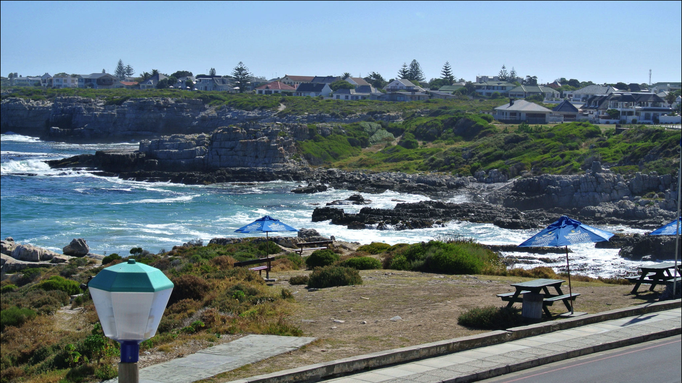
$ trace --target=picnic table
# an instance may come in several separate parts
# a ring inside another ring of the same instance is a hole
[[[543,295],[542,308],[547,317],[551,318],[551,314],[548,308],[555,302],[562,301],[568,310],[571,310],[570,300],[573,300],[581,294],[576,293],[568,294],[564,294],[561,289],[561,285],[565,280],[553,279],[537,279],[535,280],[511,284],[511,286],[515,287],[515,291],[496,295],[504,301],[509,301],[507,308],[511,307],[515,303],[523,303],[523,294],[531,293]],[[552,293],[548,288],[554,288],[556,294]]]
[[[324,241],[302,242],[301,242],[297,244],[299,248],[300,248],[298,252],[302,257],[303,250],[313,250],[311,251],[327,249],[332,245],[333,241],[331,240],[322,240]]]
[[[682,279],[673,275],[671,271],[675,269],[674,263],[663,263],[654,265],[640,267],[641,271],[640,276],[626,278],[636,284],[630,294],[636,294],[641,284],[651,284],[649,291],[653,291],[656,285],[660,284],[664,284],[669,281],[676,281]],[[678,272],[682,274],[682,265],[678,265]]]

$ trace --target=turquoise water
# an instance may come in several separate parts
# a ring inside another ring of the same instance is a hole
[[[248,235],[233,232],[238,228],[264,215],[269,215],[297,228],[314,228],[323,236],[334,236],[339,240],[362,243],[381,242],[392,244],[412,243],[453,236],[472,238],[486,244],[518,244],[537,232],[533,230],[511,230],[498,228],[491,224],[476,224],[465,222],[451,222],[439,228],[400,231],[390,230],[352,230],[325,222],[311,222],[313,209],[334,200],[345,199],[356,192],[345,190],[335,190],[309,195],[294,194],[289,191],[299,184],[292,182],[271,182],[240,184],[228,183],[203,186],[165,183],[151,183],[97,176],[86,170],[50,169],[43,161],[63,158],[79,154],[93,154],[96,150],[118,148],[138,148],[138,143],[99,144],[85,145],[49,142],[14,134],[2,134],[1,139],[2,171],[1,194],[1,238],[10,236],[20,243],[28,243],[59,252],[74,238],[85,238],[93,253],[126,255],[132,247],[138,247],[156,253],[198,238],[206,244],[214,237],[243,237]],[[636,266],[617,257],[617,250],[594,249],[592,245],[575,246],[573,258],[594,270],[586,274],[611,275]],[[364,198],[372,201],[370,207],[391,208],[401,201],[412,202],[430,199],[424,196],[387,191],[381,194],[363,194]],[[560,267],[566,260],[557,255],[549,255],[557,260],[549,266]],[[452,195],[449,202],[465,202],[465,195]],[[625,227],[605,227],[612,231],[639,232]],[[362,207],[344,206],[346,212],[357,212]]]

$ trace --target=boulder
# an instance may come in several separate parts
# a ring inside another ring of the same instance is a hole
[[[64,247],[63,250],[64,255],[79,257],[83,257],[89,253],[89,247],[87,244],[85,239],[80,238],[76,239],[73,239],[70,244]]]
[[[53,258],[59,254],[46,249],[41,248],[28,244],[20,244],[13,250],[11,256],[18,260],[34,262],[49,261]]]
[[[8,237],[4,240],[0,240],[0,247],[1,249],[0,253],[8,255],[11,255],[13,251],[16,247],[17,245],[14,241],[12,237]]]

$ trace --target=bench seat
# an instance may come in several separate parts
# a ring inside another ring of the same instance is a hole
[[[568,299],[573,300],[578,296],[581,294],[577,293],[572,293],[574,294],[566,294],[545,298],[544,297],[543,301],[548,304],[551,304],[557,301]]]
[[[496,295],[504,300],[508,300],[516,293],[514,292],[510,292],[506,293],[498,294]],[[523,294],[529,293],[529,291],[521,291],[521,292],[518,297],[522,297]]]
[[[268,266],[266,265],[262,266],[260,266],[249,268],[249,270],[258,271],[263,270],[267,270],[268,268]]]

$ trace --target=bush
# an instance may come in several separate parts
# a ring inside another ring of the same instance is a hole
[[[169,300],[168,305],[172,305],[174,303],[184,299],[201,300],[210,289],[209,284],[203,279],[193,275],[183,275],[172,280],[174,287]]]
[[[123,258],[116,253],[113,253],[108,256],[105,256],[102,260],[102,265],[104,265],[114,262],[112,261],[120,260]]]
[[[391,245],[379,242],[372,242],[371,244],[367,245],[360,246],[357,250],[358,251],[362,251],[371,254],[375,255],[376,254],[382,253],[391,248]]]
[[[309,277],[308,287],[315,288],[322,288],[338,286],[355,285],[362,284],[362,279],[357,270],[352,268],[337,266],[326,266],[328,267],[316,268]]]
[[[354,257],[356,258],[351,258],[344,261],[340,264],[341,266],[348,267],[359,270],[382,269],[382,264],[378,259],[370,257]]]
[[[7,293],[16,291],[18,288],[16,285],[12,284],[8,284],[1,287],[3,288],[0,289],[0,293]]]
[[[513,308],[488,306],[481,308],[474,308],[463,313],[458,318],[458,324],[467,327],[479,329],[492,330],[505,329],[523,324],[524,322],[519,312],[521,310]]]
[[[68,280],[60,276],[53,276],[46,280],[39,283],[37,287],[46,291],[51,291],[56,290],[63,291],[70,295],[80,294],[82,291],[80,288],[80,284],[72,280]]]
[[[6,326],[12,326],[19,327],[29,320],[30,320],[36,317],[36,312],[30,309],[26,308],[20,308],[16,306],[9,307],[11,308],[0,311],[0,331],[4,331]]]
[[[454,241],[450,242],[430,241],[431,242],[414,244],[404,248],[387,263],[390,269],[421,271],[438,273],[457,274],[480,274],[486,265],[496,261],[495,253],[477,243],[469,241]]]
[[[289,279],[289,283],[292,285],[303,285],[308,283],[310,278],[306,275],[296,275],[298,276],[293,276]]]
[[[330,250],[316,250],[305,260],[306,266],[310,269],[317,267],[322,267],[331,265],[339,260],[339,255]]]

